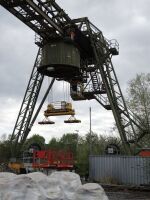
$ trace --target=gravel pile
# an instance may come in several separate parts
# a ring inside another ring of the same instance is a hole
[[[100,185],[94,183],[90,183],[82,185],[80,179],[80,178],[77,174],[69,172],[55,172],[48,176],[42,173],[38,172],[31,173],[26,175],[17,175],[10,173],[5,173],[1,172],[0,175],[0,200],[108,200],[108,198],[105,193],[103,189]]]

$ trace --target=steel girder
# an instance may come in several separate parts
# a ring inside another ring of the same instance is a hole
[[[10,141],[11,141],[11,148],[12,156],[17,156],[18,154],[22,149],[21,149],[36,119],[40,111],[43,104],[44,104],[45,100],[51,89],[55,80],[55,78],[53,78],[41,102],[33,118],[32,118],[35,107],[40,91],[43,82],[44,76],[37,71],[37,67],[40,65],[41,59],[41,49],[39,49],[36,59],[29,81],[24,97],[18,116],[16,122]]]
[[[37,70],[37,66],[39,66],[41,59],[41,49],[39,49],[32,71],[28,84],[23,100],[18,116],[16,122],[13,132],[11,136],[12,148],[12,152],[14,152],[17,147],[18,143],[24,144],[22,143],[26,140],[28,133],[27,129],[28,129],[32,116],[35,106],[38,96],[40,91],[44,76],[40,74]]]
[[[0,5],[1,5],[20,20],[33,30],[41,37],[41,40],[46,40],[46,41],[55,34],[58,35],[62,35],[63,33],[63,28],[64,24],[69,23],[71,20],[65,12],[52,0],[51,1],[39,0],[0,0]]]

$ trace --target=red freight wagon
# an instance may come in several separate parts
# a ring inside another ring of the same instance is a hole
[[[59,150],[60,151],[52,150],[43,150],[39,151],[34,151],[33,154],[33,165],[32,163],[33,168],[47,168],[60,169],[73,169],[74,165],[74,161],[73,154],[71,152]]]
[[[146,149],[142,149],[139,154],[140,156],[145,157],[150,157],[150,148],[144,148]]]

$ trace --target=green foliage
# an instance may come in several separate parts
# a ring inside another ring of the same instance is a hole
[[[35,143],[38,144],[43,150],[45,147],[45,138],[37,134],[35,134],[28,139],[26,141],[23,147],[23,151],[27,150],[31,144]]]
[[[10,159],[11,155],[10,144],[9,139],[6,137],[5,133],[4,136],[3,134],[0,140],[0,162],[6,162]]]
[[[128,90],[128,100],[127,102],[130,109],[136,116],[135,121],[137,117],[138,118],[140,122],[140,126],[145,130],[145,133],[147,133],[141,140],[141,146],[150,146],[150,73],[146,74],[143,73],[139,75],[136,75],[135,79],[134,79],[129,82]],[[142,133],[138,128],[136,131],[137,134],[141,135]]]
[[[66,134],[65,134],[61,137],[59,141],[60,145],[60,148],[63,149],[67,149],[71,151],[74,155],[76,158],[77,148],[78,138],[78,134],[76,134],[72,133],[74,134],[68,133]]]
[[[47,145],[47,149],[51,149],[55,150],[59,149],[59,141],[57,141],[57,140],[54,136],[49,142]]]
[[[104,154],[104,152],[106,145],[106,139],[105,137],[101,135],[99,136],[95,133],[92,132],[90,136],[90,133],[87,133],[85,137],[86,137],[86,143],[88,144],[89,148],[89,154],[90,152],[90,144],[91,146],[91,154],[97,155]]]
[[[89,147],[85,140],[84,140],[82,144],[78,144],[77,154],[76,163],[76,168],[77,174],[78,172],[81,176],[85,176],[88,171],[89,163]]]
[[[129,82],[128,93],[128,104],[131,110],[139,116],[143,122],[147,123],[150,122],[150,73],[146,74],[142,74],[144,73],[141,74],[136,76],[137,77]]]
[[[72,152],[74,156],[75,162],[76,172],[80,174],[81,176],[85,176],[88,174],[90,149],[90,143],[91,145],[91,154],[98,155],[103,154],[105,153],[105,149],[107,145],[110,141],[111,140],[101,135],[97,135],[97,134],[92,132],[91,136],[88,132],[85,136],[82,136],[74,133],[70,133],[64,134],[59,140],[54,137],[50,140],[48,144],[45,144],[45,139],[41,136],[37,134],[36,134],[32,136],[28,139],[27,140],[24,146],[24,150],[27,150],[31,144],[35,143],[39,144],[42,148],[43,150],[46,146],[46,149],[61,150],[68,150]],[[9,160],[10,156],[10,145],[9,140],[7,140],[6,136],[3,136],[0,141],[0,154],[1,162],[7,160]],[[115,137],[113,141],[117,140],[115,139]]]

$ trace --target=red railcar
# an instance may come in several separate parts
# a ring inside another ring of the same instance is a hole
[[[42,150],[40,151],[34,151],[33,154],[33,160],[32,167],[35,168],[49,168],[62,170],[66,169],[70,169],[70,170],[74,168],[74,162],[73,153],[69,152],[70,151],[56,150]]]
[[[140,156],[145,157],[150,157],[150,148],[146,148],[144,149],[145,148],[141,149],[141,150],[139,154]]]

